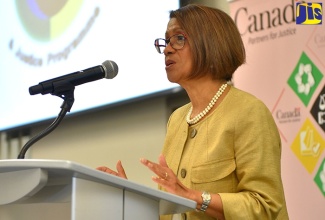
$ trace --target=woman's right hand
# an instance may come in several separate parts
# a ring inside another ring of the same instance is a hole
[[[124,169],[120,160],[119,160],[116,165],[116,170],[118,171],[115,171],[105,166],[101,166],[96,168],[97,170],[105,172],[122,178],[127,179],[127,177]]]

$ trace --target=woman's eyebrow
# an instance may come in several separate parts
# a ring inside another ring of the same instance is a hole
[[[176,28],[172,30],[170,30],[165,32],[165,37],[170,36],[177,34],[182,34],[185,32],[180,28]]]

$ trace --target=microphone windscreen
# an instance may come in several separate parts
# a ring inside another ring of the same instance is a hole
[[[117,64],[113,61],[111,61],[107,60],[103,62],[102,65],[105,71],[105,78],[110,79],[114,78],[117,74],[118,72],[118,68]]]

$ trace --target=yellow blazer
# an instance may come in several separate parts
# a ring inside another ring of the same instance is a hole
[[[272,219],[285,220],[289,219],[286,207],[281,177],[281,142],[277,128],[272,116],[267,107],[259,100],[253,96],[232,86],[222,103],[210,114],[195,125],[189,126],[186,121],[186,115],[190,109],[190,104],[185,105],[175,111],[170,117],[163,151],[169,166],[185,186],[193,189],[217,193],[221,196],[226,219],[242,220],[263,220]],[[182,219],[191,220],[207,220],[214,219],[200,212],[195,211],[182,214]],[[172,216],[161,216],[161,219],[172,219]]]

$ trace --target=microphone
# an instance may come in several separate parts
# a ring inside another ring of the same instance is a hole
[[[62,84],[62,82],[72,84],[70,85],[75,86],[89,82],[90,82],[104,78],[111,79],[116,76],[118,72],[118,68],[117,64],[113,61],[107,60],[100,65],[76,72],[41,82],[37,85],[29,87],[29,91],[30,95],[33,95],[41,93],[42,95],[50,93],[54,93],[57,85]]]

